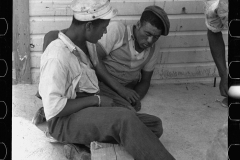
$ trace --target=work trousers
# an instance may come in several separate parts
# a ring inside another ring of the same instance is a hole
[[[65,143],[73,143],[89,145],[94,141],[106,143],[116,143],[121,145],[125,148],[127,152],[132,155],[135,160],[174,160],[173,156],[170,154],[159,140],[159,139],[163,132],[162,124],[161,120],[157,117],[152,115],[141,113],[137,113],[128,101],[127,101],[121,97],[115,92],[103,83],[99,83],[100,91],[102,91],[98,94],[107,96],[113,99],[114,103],[114,107],[90,107],[79,111],[75,113],[68,116],[52,118],[48,123],[49,131],[52,136],[59,141]],[[87,95],[80,94],[78,97],[85,96]]]
[[[66,143],[73,143],[89,145],[92,141],[96,141],[106,143],[117,143],[123,146],[129,154],[131,154],[135,160],[174,160],[173,156],[170,154],[159,140],[159,138],[162,134],[163,130],[161,121],[158,117],[146,114],[142,114],[134,112],[131,110],[121,107],[88,107],[68,116],[62,117],[57,117],[53,118],[48,121],[49,133],[56,139],[61,142]]]

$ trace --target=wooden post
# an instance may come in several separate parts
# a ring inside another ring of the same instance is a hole
[[[32,84],[31,74],[30,57],[30,43],[29,14],[29,0],[14,0],[13,3],[13,42],[12,40],[13,46],[13,81],[16,83]]]

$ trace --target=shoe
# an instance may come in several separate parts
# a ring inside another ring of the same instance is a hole
[[[217,100],[215,101],[220,103],[222,107],[227,108],[228,108],[228,98],[226,97],[222,100],[217,99]]]
[[[88,152],[83,146],[83,148],[73,144],[68,144],[64,145],[64,153],[65,157],[69,160],[91,160],[91,156],[90,152]]]
[[[52,137],[49,132],[47,128],[47,131],[44,132],[48,142],[53,143],[59,143],[59,141]]]
[[[222,106],[226,108],[228,108],[228,98],[227,97],[223,99],[221,103]]]
[[[32,120],[32,123],[36,125],[38,125],[44,122],[46,122],[46,119],[43,107],[41,107],[35,114]]]

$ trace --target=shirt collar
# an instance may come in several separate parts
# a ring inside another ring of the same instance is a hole
[[[93,62],[95,65],[98,61],[96,54],[96,49],[95,44],[91,43],[87,41],[86,43],[90,56],[91,62],[84,52],[71,41],[70,38],[67,37],[64,33],[60,32],[59,32],[58,36],[68,48],[72,54],[73,53],[76,57],[81,57],[81,61],[86,64],[90,64],[88,65],[92,66],[94,65],[90,63]]]
[[[128,41],[132,40],[135,41],[135,38],[133,33],[133,29],[135,25],[130,25],[127,27],[128,31]]]
[[[76,50],[76,46],[66,35],[61,32],[59,32],[58,36],[68,48],[70,51],[71,52],[75,51]]]
[[[134,43],[135,39],[133,32],[134,34],[134,27],[136,27],[136,25],[129,25],[128,27],[127,25],[128,35],[128,41],[133,40]],[[154,46],[155,44],[152,45],[152,46],[144,50],[148,50]]]

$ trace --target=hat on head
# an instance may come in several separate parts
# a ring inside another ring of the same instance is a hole
[[[170,23],[168,17],[166,13],[163,9],[158,6],[149,6],[147,7],[146,7],[144,11],[151,11],[161,19],[163,23],[164,27],[164,33],[161,34],[166,36],[167,34],[168,36],[170,25]]]
[[[110,19],[116,16],[118,11],[110,5],[110,0],[73,0],[71,6],[72,11],[73,9],[73,14],[75,18],[76,19],[80,21],[91,21],[97,19]]]

